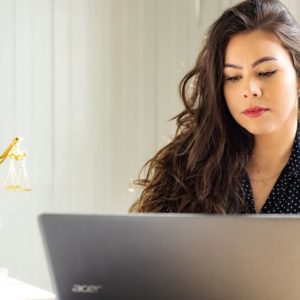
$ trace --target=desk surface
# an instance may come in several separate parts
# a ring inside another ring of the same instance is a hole
[[[8,277],[0,280],[0,299],[11,300],[54,300],[56,299],[55,295],[49,292],[43,290],[34,286],[30,285],[18,280]]]

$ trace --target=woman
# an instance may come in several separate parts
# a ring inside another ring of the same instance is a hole
[[[278,0],[249,0],[227,9],[209,29],[204,46],[198,57],[195,67],[182,79],[180,86],[180,92],[185,108],[177,117],[177,130],[174,139],[154,156],[147,164],[148,170],[146,178],[137,180],[137,184],[144,188],[140,198],[131,207],[130,212],[176,212],[232,214],[241,213],[300,213],[300,196],[298,190],[300,183],[300,161],[299,157],[300,141],[300,129],[298,125],[298,91],[300,87],[300,28],[287,10]]]

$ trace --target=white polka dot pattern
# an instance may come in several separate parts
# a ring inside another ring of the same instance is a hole
[[[260,213],[265,214],[300,214],[300,198],[299,194],[300,180],[299,172],[300,168],[300,128],[299,124],[291,155],[287,164],[284,168],[275,184],[266,201],[260,212]],[[253,195],[248,176],[244,176],[242,182],[242,186],[244,197],[246,204],[246,208],[242,213],[256,213],[254,203]]]

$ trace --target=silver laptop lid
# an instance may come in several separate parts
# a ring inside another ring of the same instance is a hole
[[[187,299],[223,300],[243,299],[252,300],[300,299],[300,217],[275,217],[216,216],[194,215],[174,215],[170,214],[158,215],[64,215],[48,214],[39,216],[40,226],[56,291],[60,300],[122,300],[161,300],[166,299],[179,300]]]

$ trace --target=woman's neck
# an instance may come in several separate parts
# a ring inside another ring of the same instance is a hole
[[[281,171],[288,161],[291,153],[297,129],[297,122],[293,122],[292,124],[288,123],[281,126],[279,130],[276,131],[269,135],[259,136],[255,136],[255,145],[251,156],[248,165],[248,173],[253,176],[264,177],[272,176],[277,173]]]

